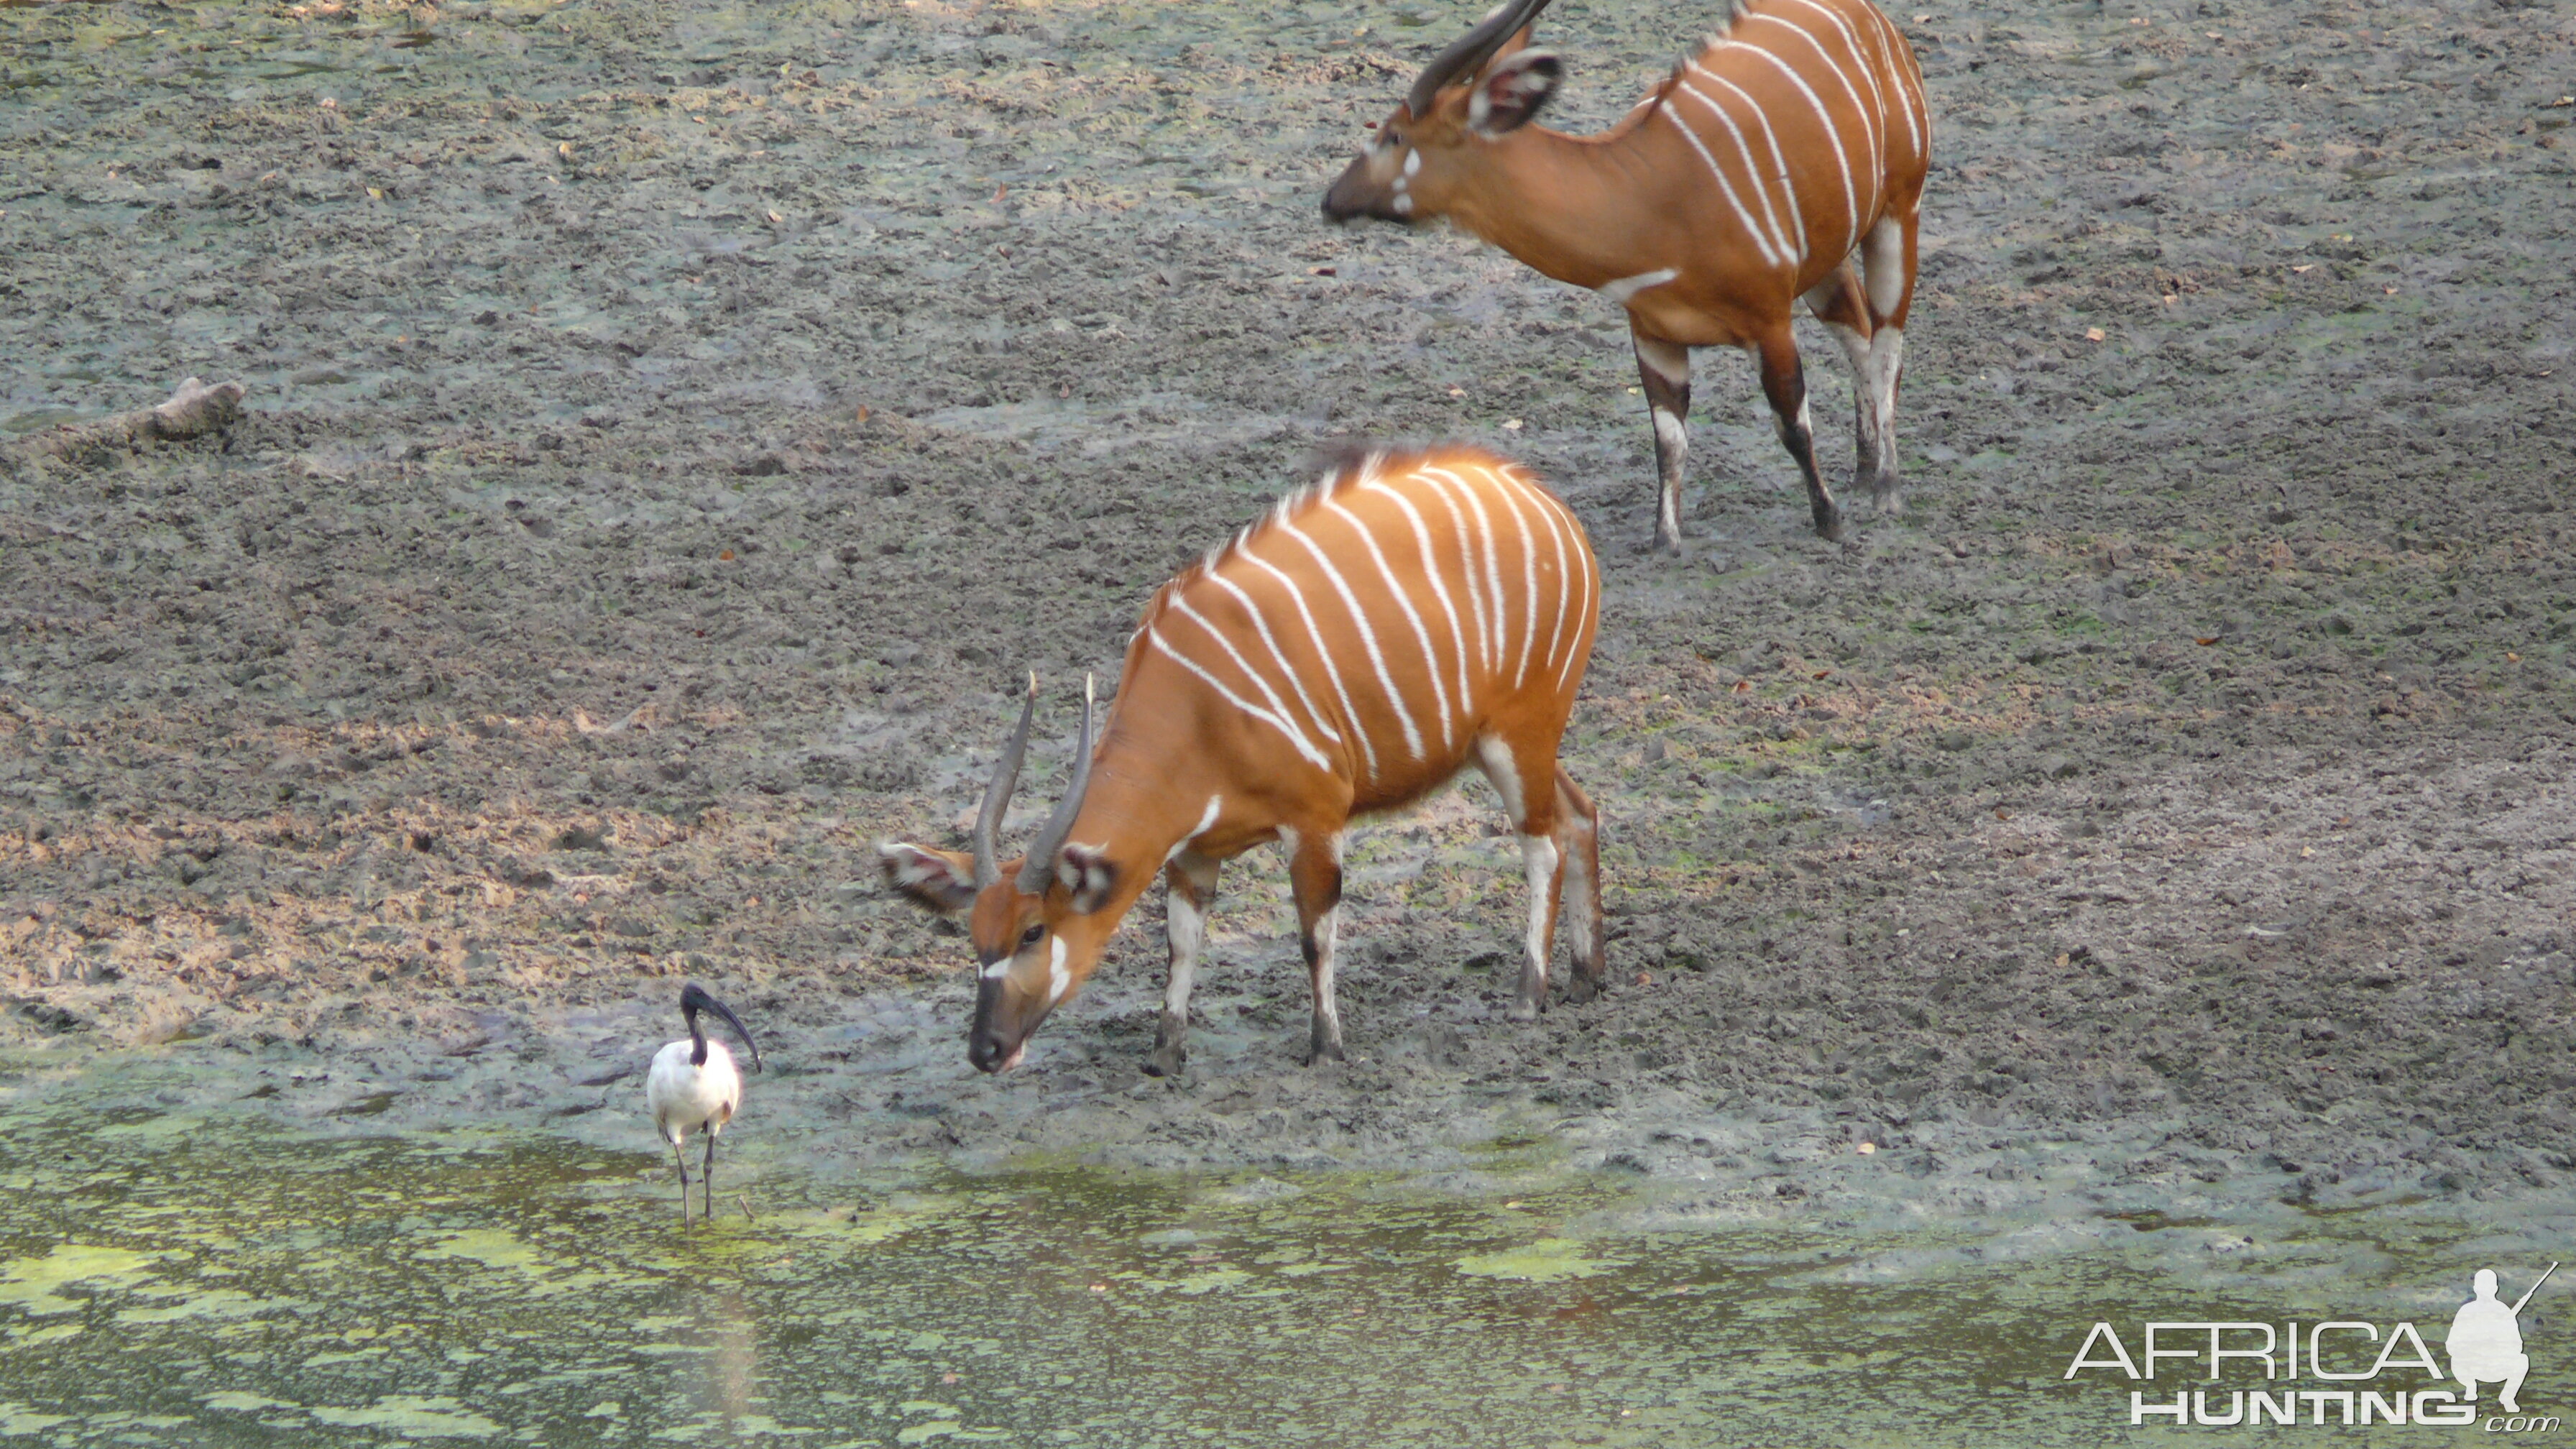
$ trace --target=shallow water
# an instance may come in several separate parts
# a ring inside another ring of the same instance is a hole
[[[42,1443],[405,1441],[922,1443],[934,1438],[1032,1444],[2097,1443],[2129,1431],[2125,1380],[2061,1375],[2094,1320],[2112,1320],[2135,1353],[2144,1319],[2417,1321],[2434,1345],[2473,1268],[2494,1261],[2519,1293],[2521,1244],[2407,1211],[2289,1215],[2250,1234],[2151,1214],[2075,1253],[2061,1224],[1956,1223],[1913,1232],[1767,1224],[1659,1233],[1637,1180],[1565,1175],[1514,1198],[1441,1194],[1391,1176],[1126,1174],[1040,1162],[977,1177],[936,1169],[836,1175],[747,1117],[719,1165],[718,1222],[683,1232],[668,1172],[639,1116],[627,1151],[518,1128],[362,1136],[363,1106],[321,1126],[288,1120],[262,1095],[215,1103],[189,1086],[230,1086],[212,1048],[187,1049],[14,1078],[0,1123],[9,1154],[0,1224],[0,1432]],[[2539,1364],[2523,1403],[2564,1401],[2545,1299],[2524,1318]],[[1545,1147],[1497,1143],[1485,1154],[1506,1169]]]

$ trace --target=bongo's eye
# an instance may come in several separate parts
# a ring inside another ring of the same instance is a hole
[[[1029,926],[1021,935],[1019,944],[1022,949],[1035,945],[1044,937],[1046,929],[1043,923],[1037,923]]]

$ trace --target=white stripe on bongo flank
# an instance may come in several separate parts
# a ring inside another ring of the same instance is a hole
[[[1863,143],[1868,149],[1864,168],[1874,188],[1885,174],[1884,156],[1872,107],[1863,100],[1848,74],[1816,35],[1782,17],[1766,15],[1757,18],[1769,20],[1806,42],[1826,68],[1834,75],[1853,104],[1863,132]],[[1878,199],[1874,192],[1868,212],[1855,212],[1854,244],[1857,244],[1858,221],[1861,215],[1875,212]]]
[[[1170,645],[1155,626],[1147,625],[1147,642],[1200,679],[1245,715],[1272,725],[1291,741],[1305,757],[1322,769],[1329,771],[1332,766],[1304,737],[1284,720],[1235,694],[1211,673]]]
[[[1341,743],[1341,735],[1307,692],[1299,672],[1285,657],[1257,603],[1239,586],[1219,570],[1210,570],[1205,577],[1233,596],[1243,607],[1290,687],[1295,691],[1309,719],[1324,738],[1335,743]]]
[[[1695,131],[1674,108],[1667,107],[1664,112],[1702,159],[1718,182],[1721,192],[1768,265],[1774,267],[1782,266],[1783,260],[1772,239],[1756,222],[1741,200],[1719,164]],[[1714,104],[1684,83],[1676,86],[1715,108]]]
[[[1372,480],[1365,487],[1392,500],[1412,525],[1424,571],[1448,622],[1455,652],[1459,707],[1461,712],[1468,711],[1471,691],[1467,675],[1467,648],[1458,614],[1434,554],[1427,524],[1410,499],[1381,481]]]
[[[1541,669],[1553,658],[1564,636],[1570,579],[1568,568],[1566,541],[1549,498],[1540,490],[1514,477],[1514,481],[1531,497],[1533,509],[1547,526],[1554,544],[1557,568],[1554,591],[1559,601],[1558,615],[1551,629],[1550,642],[1545,653],[1538,656]]]
[[[1793,0],[1823,15],[1842,36],[1843,49],[1870,90],[1871,104],[1864,106],[1840,61],[1826,55],[1827,62],[1842,76],[1866,125],[1871,126],[1873,150],[1876,161],[1873,177],[1882,180],[1886,174],[1889,139],[1883,131],[1888,113],[1887,97],[1881,85],[1878,70],[1870,64],[1858,36],[1839,12],[1813,0]],[[1875,197],[1870,210],[1874,215],[1878,208]],[[1820,44],[1819,55],[1826,54]]]
[[[1581,546],[1582,532],[1570,509],[1550,491],[1533,487],[1533,491],[1553,510],[1576,543],[1571,564],[1572,574],[1559,585],[1561,600],[1566,586],[1578,581],[1583,585],[1582,601],[1574,609],[1575,629],[1556,671],[1558,688],[1562,689],[1570,675],[1571,666],[1584,652],[1581,647],[1583,621],[1593,617],[1597,603],[1598,581],[1588,554]]]
[[[1494,566],[1494,544],[1491,519],[1484,506],[1479,489],[1455,471],[1425,466],[1419,473],[1459,521],[1460,565],[1470,597],[1470,608],[1479,628],[1478,663],[1488,674],[1497,668],[1508,641],[1502,621],[1503,595],[1498,573]],[[1464,497],[1476,521],[1474,543],[1451,490]],[[1486,564],[1486,580],[1480,581],[1476,566],[1479,542]]]
[[[1815,0],[1791,0],[1824,16],[1842,36],[1845,53],[1857,67],[1863,80],[1870,88],[1875,108],[1873,114],[1882,124],[1889,113],[1886,66],[1872,64],[1869,51],[1843,11]],[[1887,143],[1882,143],[1880,151],[1881,165],[1885,163]]]
[[[1426,757],[1421,733],[1394,682],[1367,616],[1349,585],[1317,543],[1294,524],[1283,518],[1278,525],[1282,532],[1302,545],[1333,585],[1351,615],[1381,685],[1403,731],[1410,754],[1417,760]],[[1366,739],[1365,725],[1354,716],[1354,729]]]
[[[1286,703],[1272,686],[1266,675],[1253,667],[1221,629],[1190,605],[1185,595],[1175,594],[1170,603],[1174,611],[1196,623],[1222,648],[1227,656],[1260,691],[1285,730],[1289,732],[1303,754],[1323,766],[1325,758],[1296,724]]]
[[[1780,255],[1801,260],[1806,257],[1806,237],[1798,237],[1799,245],[1790,245],[1788,230],[1780,226],[1780,209],[1770,203],[1770,188],[1762,185],[1762,165],[1754,161],[1754,149],[1744,142],[1744,134],[1731,116],[1709,96],[1683,80],[1673,87],[1704,106],[1736,143],[1736,155],[1744,158],[1744,183],[1754,188],[1754,200],[1762,204],[1762,219],[1769,222],[1773,240],[1780,243]]]
[[[1492,603],[1494,648],[1489,667],[1498,668],[1507,639],[1507,627],[1504,617],[1504,596],[1491,517],[1486,508],[1483,494],[1495,489],[1493,469],[1486,468],[1487,483],[1485,489],[1464,488],[1471,511],[1476,516]]]
[[[1246,548],[1236,555],[1267,572],[1287,590],[1309,632],[1310,640],[1342,707],[1344,719],[1350,723],[1353,735],[1360,746],[1369,778],[1375,779],[1378,769],[1373,740],[1364,722],[1360,719],[1339,671],[1333,651],[1327,644],[1298,584],[1291,576]],[[1360,627],[1365,640],[1367,632],[1364,621]],[[1294,531],[1281,523],[1282,531]],[[1369,646],[1374,654],[1373,640]]]
[[[1589,651],[1583,637],[1583,623],[1596,617],[1598,600],[1598,578],[1586,553],[1578,552],[1576,559],[1578,577],[1583,586],[1582,601],[1576,607],[1576,633],[1558,666],[1556,681],[1560,691],[1566,687],[1574,664],[1583,660]],[[1571,527],[1572,521],[1570,512],[1566,516]]]
[[[1457,540],[1462,577],[1468,597],[1468,614],[1477,626],[1475,661],[1480,671],[1490,672],[1492,643],[1488,617],[1485,611],[1482,592],[1474,566],[1474,549],[1463,512],[1442,479],[1456,480],[1454,474],[1426,466],[1417,470],[1416,475],[1442,503],[1451,518]]]
[[[1801,265],[1809,253],[1810,245],[1800,206],[1800,200],[1774,127],[1767,113],[1757,100],[1731,79],[1709,71],[1693,62],[1690,67],[1717,84],[1722,85],[1742,101],[1746,110],[1761,126],[1774,163],[1773,174],[1786,201],[1791,229],[1798,238],[1797,257]]]
[[[1908,67],[1899,63],[1898,56],[1904,53],[1901,34],[1896,31],[1893,21],[1874,7],[1865,7],[1864,18],[1871,28],[1880,53],[1881,69],[1887,73],[1898,89],[1914,155],[1923,156],[1924,140],[1917,116],[1917,109],[1921,101],[1919,78],[1908,76]],[[1890,37],[1896,38],[1901,44],[1891,46]]]
[[[1820,98],[1801,75],[1783,59],[1766,49],[1741,42],[1725,41],[1718,48],[1744,51],[1767,62],[1785,76],[1807,100],[1825,129],[1827,138],[1841,171],[1846,200],[1846,214],[1851,223],[1846,240],[1835,255],[1846,255],[1858,240],[1858,211],[1849,153],[1832,118]]]
[[[1393,598],[1411,625],[1424,656],[1426,677],[1433,688],[1440,718],[1441,742],[1445,750],[1455,739],[1455,731],[1445,686],[1440,677],[1437,658],[1427,628],[1409,596],[1397,582],[1389,562],[1371,530],[1329,494],[1320,499],[1321,506],[1345,519],[1366,546],[1377,566],[1388,595]],[[1373,471],[1362,476],[1373,481]]]
[[[1791,245],[1777,210],[1772,203],[1769,189],[1761,184],[1761,172],[1740,129],[1717,101],[1685,82],[1678,82],[1676,89],[1700,102],[1727,132],[1744,164],[1745,175],[1760,202],[1778,251],[1784,257],[1801,257],[1804,247]]]
[[[1524,628],[1517,658],[1513,666],[1513,678],[1524,677],[1535,636],[1537,597],[1535,530],[1516,497],[1518,481],[1507,469],[1492,475],[1505,484],[1514,486],[1497,486],[1497,496],[1512,512],[1524,548]]]

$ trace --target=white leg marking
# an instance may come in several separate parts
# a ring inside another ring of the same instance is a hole
[[[1677,388],[1687,386],[1691,379],[1691,364],[1688,348],[1632,334],[1632,345],[1641,362],[1664,380]]]
[[[1664,268],[1611,281],[1602,285],[1596,289],[1600,294],[1623,306],[1641,292],[1675,280],[1679,274],[1676,269]]]
[[[1904,336],[1903,329],[1895,327],[1880,328],[1873,341],[1867,377],[1873,409],[1877,413],[1883,438],[1891,437],[1895,412],[1896,392],[1901,370]]]
[[[1678,459],[1687,453],[1687,430],[1684,421],[1671,412],[1659,406],[1651,410],[1657,440],[1663,444],[1669,456]]]
[[[1842,349],[1856,379],[1865,377],[1871,348],[1869,340],[1856,329],[1839,324],[1828,323],[1828,328]],[[1836,278],[1829,280],[1829,285],[1838,286],[1839,278],[1838,272]]]
[[[1525,863],[1525,873],[1531,898],[1528,930],[1525,942],[1529,964],[1542,984],[1547,977],[1552,943],[1548,938],[1550,893],[1561,856],[1553,840],[1544,835],[1522,835],[1521,840]]]
[[[1455,736],[1450,705],[1428,629],[1408,592],[1398,583],[1390,563],[1373,532],[1361,519],[1328,496],[1321,504],[1348,522],[1367,548],[1379,571],[1381,579],[1411,626],[1424,656],[1427,676],[1434,690],[1441,731],[1440,739],[1445,751]]]
[[[1870,305],[1882,317],[1892,314],[1903,297],[1905,284],[1903,273],[1903,233],[1901,224],[1895,217],[1881,217],[1863,241],[1863,268]]]
[[[1526,802],[1521,778],[1507,744],[1499,738],[1490,735],[1480,737],[1476,742],[1477,757],[1482,770],[1502,798],[1507,813],[1516,825],[1526,818]]]
[[[1662,533],[1669,538],[1678,534],[1679,483],[1687,462],[1687,429],[1683,419],[1661,406],[1651,409],[1655,434],[1661,447],[1663,466],[1658,477],[1658,510]]]
[[[1595,893],[1597,886],[1588,867],[1588,853],[1578,849],[1565,854],[1564,896],[1570,915],[1571,946],[1579,961],[1590,963],[1597,948],[1594,929]],[[1570,832],[1577,835],[1589,829],[1589,824],[1578,816],[1569,821]]]
[[[1795,427],[1799,434],[1812,438],[1812,422],[1808,396],[1802,394],[1799,407],[1795,419]]]
[[[1313,933],[1317,953],[1313,974],[1314,1015],[1323,1026],[1326,1041],[1339,1042],[1341,1032],[1336,995],[1336,965],[1339,908],[1338,904],[1318,918]]]
[[[1897,385],[1901,372],[1904,337],[1902,328],[1882,327],[1874,337],[1866,382],[1878,443],[1879,480],[1873,480],[1874,491],[1884,479],[1887,490],[1880,494],[1879,505],[1882,511],[1894,511],[1897,505],[1894,484],[1900,470],[1895,447],[1895,418]]]
[[[1197,961],[1204,939],[1205,916],[1202,911],[1178,890],[1167,891],[1167,930],[1171,953],[1170,975],[1167,984],[1166,1011],[1185,1020]]]

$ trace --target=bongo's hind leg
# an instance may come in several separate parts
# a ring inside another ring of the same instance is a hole
[[[1561,908],[1568,926],[1576,971],[1568,986],[1568,1000],[1579,1002],[1591,999],[1605,982],[1606,955],[1599,871],[1599,814],[1595,805],[1559,764],[1554,771],[1557,817],[1555,837],[1563,863]]]
[[[1515,1020],[1533,1020],[1546,1004],[1554,934],[1565,873],[1565,853],[1559,845],[1558,792],[1553,788],[1554,766],[1552,755],[1526,756],[1498,736],[1486,736],[1478,741],[1478,761],[1503,800],[1521,844],[1530,897],[1524,968],[1510,1015]]]

